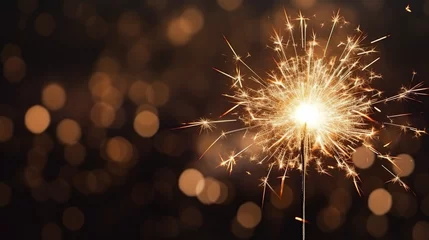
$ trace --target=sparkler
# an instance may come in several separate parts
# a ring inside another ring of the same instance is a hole
[[[232,80],[232,94],[224,94],[235,104],[217,119],[212,121],[205,119],[185,124],[180,128],[199,127],[203,130],[212,130],[218,124],[234,121],[241,122],[243,126],[239,128],[222,132],[218,138],[208,147],[201,157],[205,155],[215,144],[232,134],[252,135],[252,143],[228,157],[221,157],[221,165],[232,171],[238,159],[246,157],[268,165],[268,175],[263,179],[261,184],[264,188],[263,201],[266,187],[272,189],[268,180],[274,166],[282,171],[280,196],[289,171],[296,169],[302,171],[302,192],[303,196],[302,209],[302,236],[305,240],[305,178],[307,166],[313,163],[319,173],[329,174],[327,170],[336,168],[345,171],[346,176],[351,177],[357,190],[359,177],[350,158],[357,147],[364,145],[380,158],[394,164],[394,158],[388,155],[384,155],[370,143],[377,135],[380,129],[391,126],[414,132],[416,136],[423,134],[424,130],[395,122],[395,119],[408,115],[408,113],[399,113],[391,116],[382,121],[373,118],[374,111],[381,112],[382,105],[390,102],[414,99],[420,95],[426,95],[427,88],[418,83],[409,88],[403,87],[397,95],[383,98],[382,92],[371,87],[371,82],[382,77],[369,69],[381,58],[372,56],[377,51],[370,45],[389,38],[390,34],[371,41],[366,47],[362,44],[365,38],[359,26],[355,30],[354,35],[346,37],[341,43],[333,39],[334,33],[349,24],[338,12],[333,15],[329,32],[324,43],[318,41],[315,30],[325,25],[314,24],[315,28],[310,31],[311,19],[304,17],[301,13],[295,18],[288,15],[285,10],[286,36],[275,31],[272,37],[273,43],[272,49],[276,53],[275,68],[266,78],[258,75],[236,52],[229,41],[225,39],[233,54],[237,65],[235,74],[229,74],[220,70],[214,69]],[[393,181],[406,188],[406,184],[383,165],[388,172],[394,176]],[[251,76],[246,78],[242,75],[240,66],[250,72]],[[329,165],[327,159],[333,159],[336,165]]]

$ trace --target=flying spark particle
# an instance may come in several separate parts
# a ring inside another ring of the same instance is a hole
[[[410,7],[410,5],[407,5],[405,8],[406,11],[411,13],[412,11]]]

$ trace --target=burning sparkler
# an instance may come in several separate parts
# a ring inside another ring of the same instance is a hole
[[[318,172],[327,174],[329,169],[335,168],[344,170],[347,176],[352,178],[355,186],[359,193],[358,183],[359,178],[350,157],[358,146],[364,145],[378,156],[394,164],[393,157],[384,155],[371,144],[371,140],[377,136],[378,130],[388,125],[411,131],[418,135],[426,132],[411,126],[406,126],[395,122],[395,118],[407,115],[401,114],[392,116],[385,121],[375,120],[372,116],[374,111],[381,112],[379,104],[410,99],[420,95],[426,95],[426,89],[419,83],[409,88],[402,88],[398,95],[382,98],[382,92],[371,87],[371,81],[382,77],[369,69],[381,58],[371,56],[376,53],[375,48],[361,44],[365,37],[358,26],[355,30],[355,35],[347,37],[343,42],[336,43],[333,39],[334,33],[348,23],[337,13],[333,16],[330,30],[325,43],[318,42],[314,28],[310,31],[311,20],[300,13],[295,19],[285,13],[286,37],[275,31],[272,37],[273,49],[277,56],[275,61],[276,67],[267,77],[260,76],[238,55],[230,43],[225,39],[232,52],[237,63],[236,74],[229,74],[215,68],[215,70],[231,79],[233,92],[225,95],[236,104],[221,115],[220,119],[213,121],[206,119],[186,124],[181,128],[194,127],[210,130],[217,124],[234,121],[240,122],[244,125],[237,129],[222,132],[203,154],[225,137],[232,134],[247,134],[252,136],[252,143],[228,157],[221,157],[221,164],[231,172],[238,159],[252,152],[251,158],[268,165],[268,176],[262,179],[264,190],[271,187],[268,182],[268,178],[274,166],[282,171],[281,182],[281,190],[289,171],[296,169],[302,171],[303,211],[302,221],[303,225],[303,240],[305,236],[305,178],[307,166],[313,163]],[[250,72],[252,76],[247,78],[241,75],[240,66]],[[390,37],[387,35],[369,42],[373,44]],[[404,182],[394,175],[394,181],[407,188]],[[327,165],[327,159],[334,159],[335,166]],[[235,116],[226,120],[226,116]]]

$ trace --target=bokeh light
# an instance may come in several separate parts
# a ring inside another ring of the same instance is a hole
[[[51,35],[54,31],[56,27],[56,23],[54,18],[53,18],[51,14],[47,13],[40,13],[42,14],[38,15],[35,21],[35,29],[38,34],[42,36],[47,37]]]
[[[69,145],[73,145],[77,143],[80,139],[82,134],[80,124],[74,120],[70,119],[64,119],[58,124],[56,132],[57,134],[58,139],[63,143]]]
[[[11,198],[12,192],[10,187],[6,184],[2,182],[0,182],[0,207],[3,207],[9,204],[11,200]]]
[[[218,5],[223,9],[227,11],[233,11],[239,8],[241,5],[243,1],[244,0],[217,0]]]
[[[185,169],[187,170],[183,171],[179,178],[178,184],[181,191],[186,195],[191,197],[196,196],[203,191],[204,187],[204,184],[199,183],[204,181],[204,177],[198,170],[194,169]]]
[[[253,236],[254,232],[254,229],[252,228],[246,228],[241,225],[236,218],[232,221],[231,226],[231,231],[237,239],[249,239]]]
[[[400,154],[394,159],[394,163],[392,168],[394,173],[398,176],[400,177],[404,177],[408,176],[413,172],[414,168],[415,165],[414,160],[411,155],[405,154]]]
[[[169,99],[169,89],[167,85],[161,82],[156,82],[152,83],[147,89],[147,96],[149,103],[150,103],[156,106],[161,106],[165,104],[166,104]]]
[[[79,208],[75,207],[69,207],[64,210],[62,217],[62,221],[64,225],[68,230],[72,231],[76,231],[80,229],[81,229],[84,224],[85,218],[83,213]]]
[[[413,240],[425,240],[429,239],[429,222],[427,221],[420,221],[416,223],[413,228],[412,233]]]
[[[352,160],[355,166],[361,169],[366,169],[370,167],[371,167],[374,162],[375,158],[375,154],[369,149],[366,147],[362,146],[358,148],[357,148],[353,154],[352,156]]]
[[[67,162],[72,166],[78,166],[84,162],[86,155],[86,151],[85,147],[81,144],[79,143],[75,143],[77,144],[67,145],[65,146],[64,151],[64,157]]]
[[[282,195],[280,198],[275,192],[271,192],[270,199],[271,204],[278,209],[283,210],[289,207],[293,201],[294,197],[293,191],[292,190],[289,186],[285,185],[283,189]],[[275,191],[278,192],[280,191]]]
[[[246,202],[240,206],[237,212],[237,220],[239,224],[245,228],[254,228],[260,223],[262,216],[261,208],[256,204],[252,202]]]
[[[388,230],[388,218],[385,216],[370,215],[367,220],[366,226],[368,233],[372,236],[376,238],[380,238],[384,236]]]
[[[28,109],[25,115],[25,124],[28,130],[33,133],[35,134],[39,134],[45,131],[48,127],[51,121],[51,118],[49,112],[43,107],[39,105],[35,105]]]
[[[139,16],[136,12],[124,12],[120,17],[118,23],[118,32],[121,36],[126,37],[135,37],[139,35],[141,30],[141,20]]]
[[[14,125],[12,121],[7,117],[3,116],[0,116],[0,142],[5,142],[9,140],[13,135],[14,129]]]
[[[173,45],[184,45],[198,32],[203,28],[204,24],[204,17],[200,10],[196,8],[190,7],[192,8],[188,8],[177,18],[172,19],[168,26],[167,31],[167,36],[170,41]]]
[[[368,206],[371,211],[376,215],[380,216],[385,214],[391,209],[392,205],[392,196],[387,190],[380,188],[371,192],[368,199]]]
[[[22,51],[20,47],[19,46],[15,44],[10,43],[5,45],[4,45],[3,49],[1,52],[1,62],[4,63],[10,58],[12,57],[16,57],[21,58]]]
[[[207,205],[218,203],[220,198],[221,198],[222,189],[220,183],[215,179],[211,177],[206,177],[198,182],[196,189],[203,189],[197,194],[197,198],[201,201],[200,202]]]
[[[29,14],[33,12],[37,9],[38,5],[38,0],[19,0],[17,1],[18,5],[18,9],[24,13]]]
[[[138,113],[134,120],[134,130],[141,136],[146,138],[151,137],[158,131],[159,127],[159,117],[152,112],[148,111],[143,111],[139,113]]]
[[[9,58],[8,58],[4,64],[3,67],[3,75],[6,79],[12,83],[16,83],[21,81],[26,75],[26,74],[27,69],[26,64],[23,60],[23,59],[17,56],[13,56]]]
[[[92,39],[97,40],[101,39],[107,35],[108,31],[108,25],[102,17],[98,15],[94,15],[90,17],[89,17],[86,22],[85,24],[87,33]]]
[[[49,110],[54,111],[58,110],[64,107],[64,106],[66,102],[66,93],[63,87],[60,85],[56,83],[51,83],[44,88],[42,92],[42,102]]]
[[[310,8],[314,6],[316,2],[316,0],[292,0],[293,3],[297,8],[302,9],[306,9]]]
[[[61,240],[62,238],[62,231],[60,227],[55,223],[48,223],[43,226],[41,234],[41,239],[44,240]]]
[[[114,108],[109,105],[105,103],[96,103],[92,108],[90,113],[90,117],[92,121],[96,126],[104,128],[110,127],[113,123],[116,117],[116,113]]]
[[[142,104],[146,102],[147,102],[146,91],[149,87],[150,85],[147,83],[141,80],[136,80],[138,81],[133,82],[129,89],[128,94],[129,99],[135,104],[138,105]]]
[[[117,162],[129,162],[133,156],[133,147],[130,142],[126,139],[122,137],[114,137],[110,139],[109,139],[106,144],[106,151],[107,155],[112,161]]]
[[[320,229],[325,232],[331,232],[337,229],[341,224],[343,220],[340,211],[334,207],[330,206],[330,207],[325,208],[320,211],[317,220],[317,222]]]

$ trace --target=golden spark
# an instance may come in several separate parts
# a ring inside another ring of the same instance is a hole
[[[225,39],[232,52],[236,65],[235,74],[229,74],[220,70],[214,69],[232,80],[231,93],[224,95],[235,104],[220,117],[230,116],[243,125],[239,128],[222,132],[218,138],[208,147],[203,156],[218,142],[231,134],[242,134],[251,140],[250,144],[226,157],[221,157],[221,165],[232,171],[238,160],[248,158],[260,164],[268,165],[268,175],[261,179],[261,186],[265,189],[273,189],[268,182],[270,173],[274,172],[273,166],[281,172],[281,187],[291,170],[298,170],[302,172],[303,208],[303,215],[300,219],[303,223],[303,239],[305,235],[305,178],[307,166],[313,165],[319,173],[328,174],[329,169],[343,170],[346,176],[352,178],[357,191],[359,177],[350,158],[357,147],[365,146],[380,158],[394,164],[391,156],[381,154],[372,143],[381,128],[388,126],[414,132],[418,137],[426,131],[394,121],[398,118],[410,115],[406,113],[399,113],[386,118],[386,122],[374,119],[374,113],[380,113],[384,104],[396,101],[412,100],[421,95],[427,95],[425,87],[420,82],[408,88],[403,87],[397,95],[383,98],[382,92],[372,87],[371,82],[382,77],[371,70],[380,57],[372,56],[377,52],[372,44],[387,39],[390,35],[381,36],[364,46],[365,36],[358,25],[354,30],[355,35],[347,36],[343,41],[338,40],[338,30],[349,24],[337,11],[331,19],[331,25],[323,41],[316,38],[316,29],[323,30],[318,23],[311,30],[311,21],[300,13],[298,17],[292,18],[285,11],[285,36],[275,30],[272,36],[273,48],[276,55],[274,63],[276,68],[265,77],[258,75],[236,52],[229,41]],[[210,121],[203,119],[184,126],[189,127],[200,126],[201,130],[212,129],[212,125],[233,120],[222,120]],[[407,185],[383,165],[393,177],[392,182],[396,182],[408,190]],[[245,78],[240,67],[249,72],[251,76]],[[332,160],[337,164],[327,164]]]
[[[412,11],[410,5],[407,5],[405,9],[406,11],[411,13]]]

